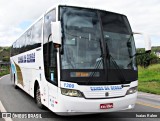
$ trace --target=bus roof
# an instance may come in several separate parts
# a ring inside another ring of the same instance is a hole
[[[60,6],[72,7],[79,8],[83,8],[95,10],[107,11],[108,12],[121,15],[126,16],[124,14],[116,13],[117,12],[108,11],[103,9],[97,8],[93,8],[90,6],[84,6],[78,5],[80,6],[76,6],[72,5],[74,6],[70,5],[56,4],[54,5],[48,9],[37,19],[28,27],[27,26],[27,30],[26,28],[25,30],[22,34],[21,33],[19,37],[18,35],[18,38],[14,41],[12,45],[26,32],[37,22],[44,17],[45,14],[54,9],[59,7]]]
[[[78,8],[84,8],[88,9],[97,10],[105,11],[116,14],[122,15],[126,16],[124,14],[118,13],[112,11],[108,11],[104,9],[98,8],[95,7],[95,8],[91,6],[83,6],[81,5],[77,6],[73,5],[69,5],[65,4],[67,5],[63,4],[57,4],[53,6],[48,9],[47,10],[45,13],[45,14],[52,10],[53,9],[58,7],[59,6],[73,7]]]

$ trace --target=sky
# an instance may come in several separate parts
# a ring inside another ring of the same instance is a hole
[[[129,20],[131,27],[134,32],[140,32],[147,33],[151,39],[152,45],[153,46],[160,46],[160,0],[0,0],[0,46],[11,46],[14,41],[37,19],[49,8],[53,6],[58,3],[61,3],[66,5],[85,6],[85,7],[89,6],[93,8],[97,8],[105,10],[123,14],[127,16]],[[144,43],[141,39],[135,38],[136,44],[137,47],[141,47]]]

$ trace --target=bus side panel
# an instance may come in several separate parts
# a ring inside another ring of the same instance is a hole
[[[14,81],[15,85],[16,85],[22,89],[23,89],[24,83],[23,81],[22,68],[21,68],[19,63],[18,62],[18,55],[17,55],[13,57],[11,57],[11,70],[13,71],[11,71],[13,75],[14,77],[15,75],[15,81],[14,79],[15,83]]]
[[[37,79],[38,82],[40,79],[40,71],[42,71],[43,62],[42,57],[43,57],[41,47],[39,47],[37,52],[37,49],[34,49],[30,51],[25,52],[21,54],[17,55],[13,57],[11,57],[11,68],[13,73],[15,73],[15,78],[17,86],[21,88],[33,97],[34,97],[34,83]],[[41,85],[40,83],[39,85]]]
[[[23,76],[21,77],[22,79],[21,80],[23,81],[20,83],[22,86],[23,86],[23,90],[29,94],[30,93],[29,85],[30,85],[30,79],[32,79],[32,70],[28,68],[25,68],[23,67],[21,68],[21,73],[23,74],[21,76]],[[30,78],[28,79],[28,77]],[[21,83],[23,83],[21,84]],[[23,85],[22,84],[23,84]]]
[[[35,69],[33,70],[29,70],[32,71],[32,79],[30,79],[30,94],[33,98],[35,96],[34,93],[36,91],[35,88],[35,83],[37,80],[39,87],[40,85],[41,98],[42,104],[46,106],[47,108],[48,106],[48,87],[47,85],[48,83],[45,78],[44,74],[44,70],[43,55],[43,50],[41,47],[40,49],[36,49],[35,54]],[[28,75],[28,79],[30,78]]]

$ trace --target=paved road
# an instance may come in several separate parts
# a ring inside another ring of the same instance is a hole
[[[96,114],[87,116],[77,117],[57,117],[56,115],[47,109],[43,110],[39,109],[36,105],[33,99],[27,94],[21,90],[19,88],[18,90],[14,89],[12,82],[11,83],[9,75],[6,76],[0,79],[0,100],[7,112],[45,112],[52,113],[52,115],[56,117],[56,118],[35,119],[24,119],[22,120],[41,121],[74,121],[81,120],[86,121],[90,120],[95,121],[99,120],[100,121],[104,121],[108,120],[113,121],[153,121],[160,121],[160,118],[113,118],[109,119],[106,117],[119,117],[120,115],[120,113],[113,113],[107,114],[109,113],[100,114]],[[143,93],[140,92],[138,95],[138,99],[135,108],[132,110],[124,111],[127,112],[160,112],[160,96]],[[21,121],[22,119],[11,119],[14,121]],[[0,119],[0,121],[5,121],[2,119]]]

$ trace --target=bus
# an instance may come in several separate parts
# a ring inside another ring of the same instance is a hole
[[[136,50],[133,33],[128,20],[126,16],[124,15],[94,8],[63,5],[56,5],[48,10],[23,33],[13,44],[11,48],[11,55],[10,59],[11,63],[11,79],[14,83],[15,88],[20,88],[33,97],[38,107],[41,108],[46,107],[52,111],[60,115],[85,114],[110,112],[134,108],[137,96],[138,76],[138,72],[136,62]],[[146,52],[150,51],[149,41],[146,41]]]

